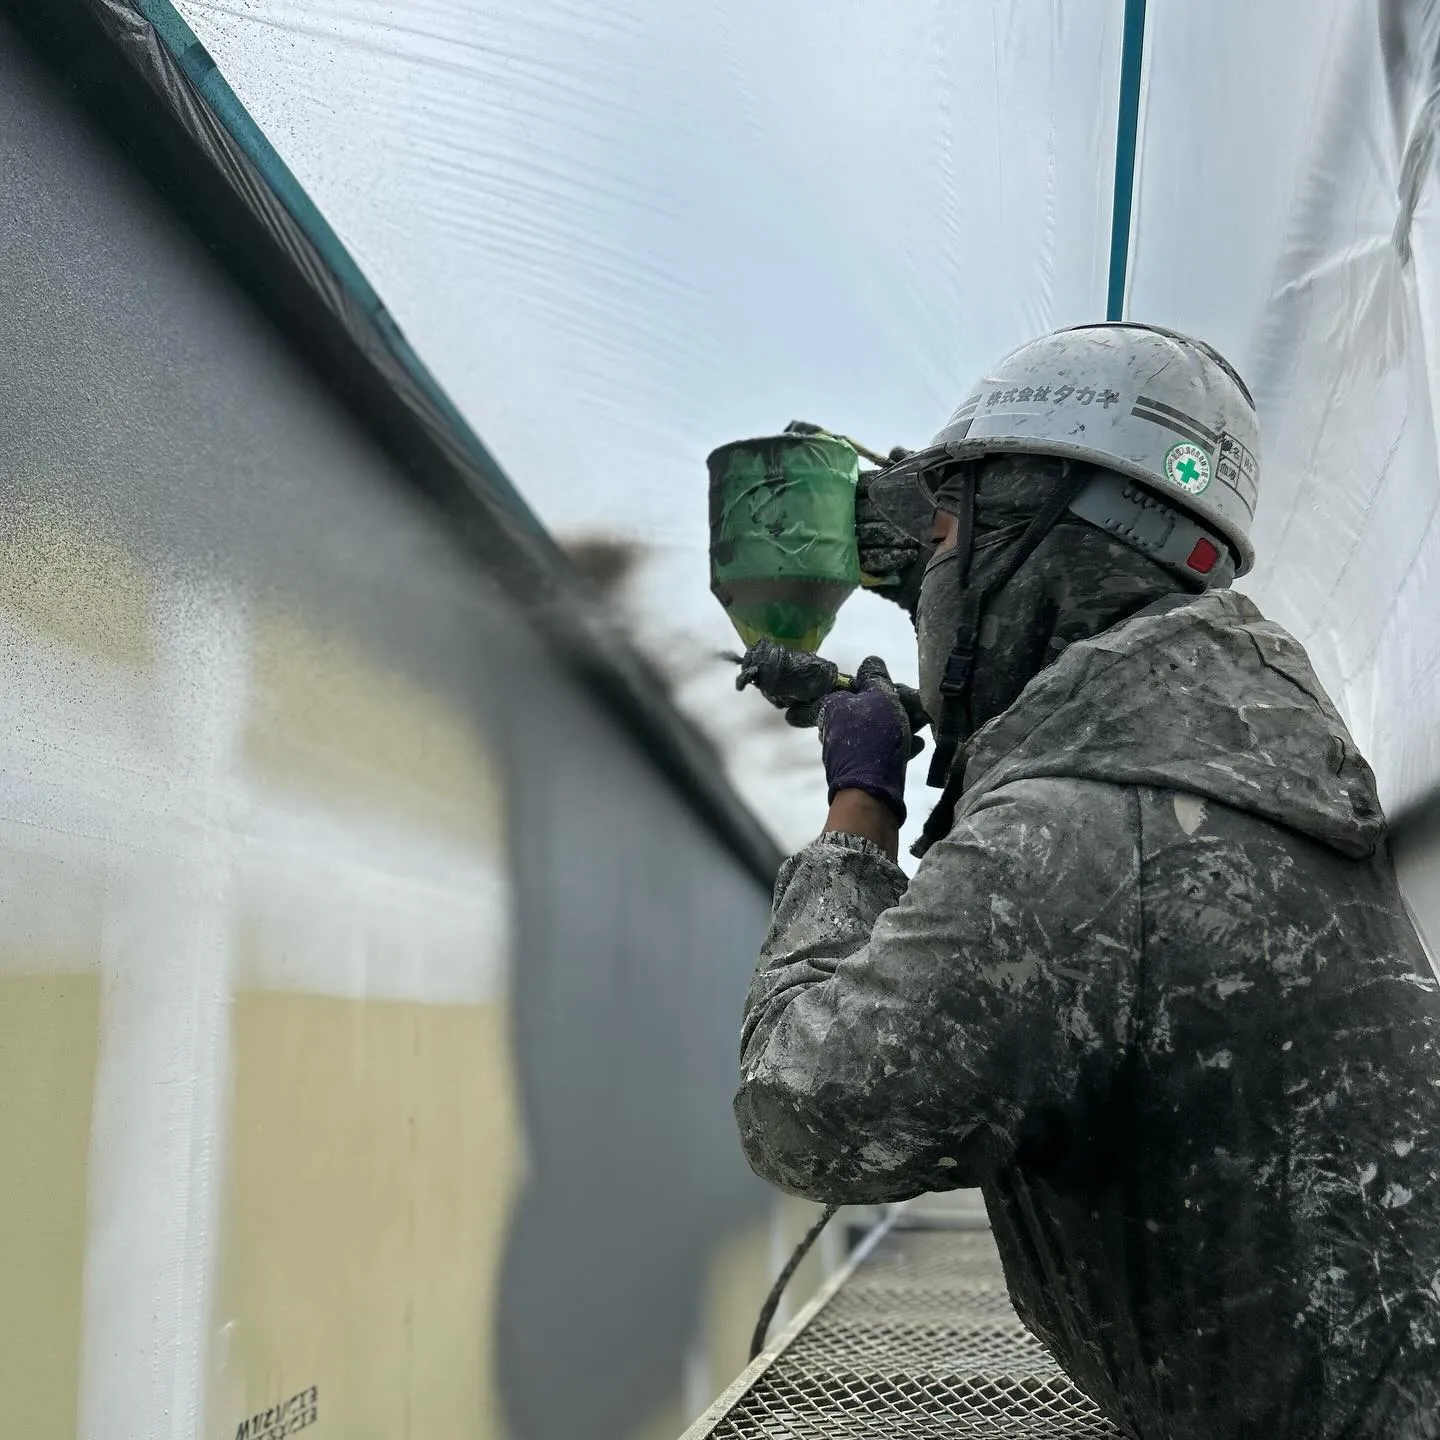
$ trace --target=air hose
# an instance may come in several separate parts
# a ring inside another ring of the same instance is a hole
[[[761,1308],[751,1342],[748,1360],[753,1361],[764,1349],[768,1329],[787,1285],[822,1231],[838,1211],[839,1204],[826,1205],[822,1214],[801,1240],[777,1278]]]

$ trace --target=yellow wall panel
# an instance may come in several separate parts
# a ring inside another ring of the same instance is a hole
[[[396,819],[493,851],[503,811],[498,780],[474,718],[390,665],[369,656],[347,632],[319,628],[295,615],[259,611],[252,632],[252,696],[242,744],[247,768],[259,778],[342,811],[375,809]]]
[[[783,1263],[821,1213],[820,1206],[778,1194],[775,1212],[763,1222],[727,1236],[711,1255],[701,1321],[712,1392],[717,1395],[749,1364],[748,1351],[761,1306],[775,1279],[777,1258]],[[767,1341],[775,1340],[800,1308],[814,1295],[826,1278],[822,1244],[814,1245],[788,1284],[779,1311],[768,1328]]]
[[[712,1393],[718,1395],[748,1364],[748,1348],[760,1307],[774,1279],[772,1235],[773,1222],[768,1219],[727,1237],[711,1257],[706,1290],[702,1303],[702,1334],[707,1347]],[[772,1324],[772,1338],[777,1328]]]
[[[33,1440],[74,1440],[82,1328],[81,1310],[86,1228],[86,1179],[93,1092],[99,1041],[99,983],[96,974],[0,975],[0,1155],[4,1156],[4,1183],[0,1187],[0,1388],[5,1413],[5,1433]],[[7,965],[18,966],[21,958],[10,954]]]
[[[677,1385],[677,1394],[632,1433],[629,1440],[677,1440],[696,1418],[690,1411],[697,1403],[707,1407],[749,1365],[748,1350],[760,1308],[773,1283],[778,1250],[787,1261],[791,1250],[821,1213],[818,1206],[786,1196],[776,1196],[776,1209],[767,1217],[746,1228],[726,1234],[711,1252],[700,1303],[697,1353],[690,1358],[702,1365],[706,1386],[704,1397],[695,1395],[689,1386]],[[767,1338],[774,1341],[827,1277],[821,1246],[814,1246],[787,1287],[780,1314],[772,1321]]]
[[[505,1007],[352,1000],[282,992],[246,992],[234,999],[232,1063],[233,1108],[215,1333],[221,1336],[209,1415],[214,1440],[234,1440],[240,1422],[314,1385],[318,1390],[320,1433],[355,1440],[496,1440],[503,1434],[492,1364],[494,1291],[519,1154]]]

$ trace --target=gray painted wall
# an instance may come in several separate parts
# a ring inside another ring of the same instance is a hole
[[[698,823],[631,743],[550,660],[428,510],[122,160],[0,27],[0,524],[20,528],[59,508],[182,583],[269,599],[352,636],[374,659],[480,715],[505,761],[516,916],[513,1015],[530,1172],[510,1233],[502,1281],[501,1382],[519,1440],[575,1435],[625,1437],[672,1393],[694,1319],[705,1259],[723,1232],[763,1215],[771,1197],[745,1168],[730,1121],[739,1011],[770,900]]]

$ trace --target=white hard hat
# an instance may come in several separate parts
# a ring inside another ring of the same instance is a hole
[[[1080,326],[1053,333],[1014,350],[979,381],[929,445],[906,463],[906,470],[943,455],[957,460],[1006,453],[1042,454],[1085,461],[1129,477],[1224,538],[1234,552],[1237,575],[1252,567],[1255,553],[1249,537],[1258,487],[1258,423],[1252,398],[1235,370],[1210,345],[1161,327],[1124,322]]]

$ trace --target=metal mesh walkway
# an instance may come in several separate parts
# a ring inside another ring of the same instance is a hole
[[[761,1357],[688,1433],[684,1440],[959,1440],[963,1437],[1043,1437],[1047,1440],[1119,1440],[1120,1432],[1103,1419],[1020,1324],[1009,1302],[996,1249],[988,1229],[950,1228],[894,1228],[885,1233],[805,1311],[781,1340]]]

